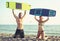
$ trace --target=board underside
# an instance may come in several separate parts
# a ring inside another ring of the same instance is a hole
[[[31,6],[30,5],[25,3],[21,3],[11,2],[6,2],[6,7],[12,9],[17,9],[26,10],[30,10]]]
[[[32,15],[39,16],[52,16],[52,17],[56,15],[56,11],[55,10],[47,9],[31,9],[29,13]]]

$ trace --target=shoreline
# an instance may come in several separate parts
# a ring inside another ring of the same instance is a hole
[[[21,39],[22,38],[15,38],[11,37],[14,35],[12,34],[0,33],[0,41],[17,41],[15,40],[22,41],[28,41],[26,40],[30,41],[29,40],[33,41],[33,40],[37,41],[38,40],[43,40],[41,39],[36,39],[36,35],[25,35],[25,37]],[[55,40],[53,41],[57,40],[58,41],[59,40],[60,41],[60,36],[46,36],[44,37],[49,37],[45,40],[42,41],[50,41]]]

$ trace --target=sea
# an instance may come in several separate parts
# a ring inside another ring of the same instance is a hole
[[[44,29],[45,35],[50,36],[60,36],[60,25],[44,25]],[[0,33],[5,33],[10,34],[10,33],[14,34],[17,28],[17,25],[0,25]],[[23,25],[24,27],[24,34],[27,35],[37,35],[38,27],[37,25]]]

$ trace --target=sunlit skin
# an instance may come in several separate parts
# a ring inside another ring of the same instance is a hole
[[[43,21],[43,17],[41,16],[40,15],[38,20],[36,17],[37,16],[34,17],[35,19],[38,23],[38,30],[37,37],[36,38],[40,39],[44,39],[44,34],[43,23],[47,22],[49,20],[49,16],[47,19]]]
[[[22,25],[23,21],[24,16],[25,18],[26,12],[25,10],[23,17],[21,11],[17,17],[14,13],[14,10],[12,10],[12,12],[16,20],[17,24],[17,29],[23,29],[23,23]]]

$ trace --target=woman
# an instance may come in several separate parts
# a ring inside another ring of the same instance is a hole
[[[43,21],[42,19],[44,18],[41,16],[39,16],[39,21],[36,17],[35,15],[35,19],[38,23],[38,33],[36,38],[41,39],[39,38],[44,39],[44,34],[43,23],[47,22],[49,20],[49,16],[46,20]]]

